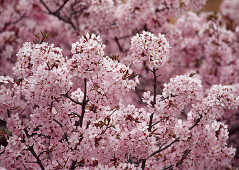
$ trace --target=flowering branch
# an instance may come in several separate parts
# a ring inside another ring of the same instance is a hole
[[[188,149],[186,150],[185,150],[183,155],[181,159],[176,163],[176,167],[177,167],[183,163],[183,161],[186,157],[186,156],[192,151]],[[162,170],[164,170],[171,169],[169,170],[173,169],[173,166],[175,165],[170,165],[168,166],[163,168]]]
[[[157,78],[156,71],[159,69],[153,68],[153,70],[149,70],[153,72],[154,78],[154,84],[153,82],[154,92],[153,96],[154,98],[153,97],[152,107],[154,108],[156,103],[157,89]],[[153,112],[150,116],[149,125],[148,130],[151,131],[152,130],[153,122],[153,117],[154,113]]]
[[[69,92],[68,90],[66,94],[63,95],[67,98],[70,99],[73,103],[78,104],[82,106],[83,106],[83,103],[75,100],[70,97],[68,93],[69,93],[70,89]]]
[[[193,129],[197,124],[198,126],[198,124],[200,121],[202,117],[202,115],[200,115],[200,116],[194,123],[190,128],[189,126],[189,130]]]
[[[28,149],[30,151],[37,161],[36,163],[39,165],[42,170],[46,170],[45,169],[39,157],[34,150],[33,145],[31,146],[29,146]]]
[[[178,137],[175,139],[170,143],[162,148],[163,145],[161,145],[159,149],[155,151],[151,154],[145,159],[140,160],[142,161],[142,163],[141,168],[144,169],[145,167],[146,160],[157,154],[173,145],[174,143],[179,142],[180,137]],[[187,149],[186,152],[187,150],[186,154],[184,154],[181,160],[179,160],[181,161],[177,163],[176,166],[180,166],[178,165],[182,164],[183,159],[185,159],[185,157],[189,154],[191,150]],[[202,117],[201,115],[200,118],[197,119],[191,127],[189,127],[189,130],[193,129],[200,121]],[[173,165],[170,165],[170,166],[163,168],[169,169],[173,167]]]
[[[166,149],[173,145],[174,143],[179,142],[180,137],[178,137],[175,139],[170,143],[162,148],[160,148],[148,156],[146,159],[148,159],[153,156]]]
[[[82,103],[82,111],[79,122],[80,127],[82,127],[83,123],[83,119],[84,117],[86,104],[87,104],[89,100],[87,98],[87,88],[86,90],[87,86],[87,80],[88,79],[84,78],[84,95]],[[78,123],[77,124],[78,126]]]
[[[80,126],[81,127],[83,126],[83,122],[85,111],[86,104],[87,104],[89,100],[87,98],[87,80],[88,79],[84,78],[84,95],[82,103],[81,107],[82,105],[82,111],[79,121],[76,122],[76,126]],[[77,167],[76,166],[77,161],[75,160],[73,160],[71,166],[70,170],[73,170]]]

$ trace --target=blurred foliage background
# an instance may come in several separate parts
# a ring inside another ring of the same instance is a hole
[[[216,13],[219,11],[220,3],[221,5],[222,0],[208,0],[206,4],[202,9],[201,11],[212,11]]]

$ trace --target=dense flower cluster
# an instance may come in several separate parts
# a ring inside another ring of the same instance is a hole
[[[33,103],[37,101],[38,105],[43,105],[43,106],[48,104],[53,100],[57,99],[60,94],[64,94],[68,90],[69,90],[72,84],[71,79],[72,75],[69,75],[69,70],[67,69],[65,59],[62,54],[60,48],[54,46],[53,44],[49,45],[47,43],[37,44],[33,44],[27,41],[19,51],[18,55],[18,61],[14,67],[14,71],[15,75],[19,77],[19,83],[22,85],[18,87],[22,89],[20,90],[25,96],[28,102]],[[54,86],[51,85],[54,84]]]
[[[13,83],[14,83],[14,81],[11,77],[7,76],[8,77],[0,76],[0,119],[5,119],[7,116],[8,111],[6,110],[10,109],[14,107],[13,101],[14,101],[13,95],[14,91],[13,90],[9,88],[8,84]]]
[[[238,139],[238,122],[237,117],[239,102],[239,30],[237,13],[239,6],[237,0],[223,0],[218,14],[202,12],[196,13],[206,2],[206,0],[62,0],[5,0],[0,2],[1,23],[0,28],[0,169],[108,169],[112,170],[179,169],[235,169],[238,162],[238,140],[234,141],[232,137]]]
[[[138,34],[134,37],[132,38],[131,43],[132,56],[132,60],[134,64],[137,64],[141,62],[146,62],[147,65],[150,69],[157,68],[161,65],[167,61],[169,54],[169,50],[170,46],[168,42],[163,34],[159,34],[158,37],[153,35],[152,33],[144,31],[142,34]]]

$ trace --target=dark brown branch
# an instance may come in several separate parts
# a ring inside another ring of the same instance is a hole
[[[66,94],[63,94],[66,98],[70,99],[73,103],[78,104],[82,106],[83,106],[83,103],[75,100],[70,97],[68,93],[69,93],[70,89]]]
[[[152,123],[152,127],[156,125],[162,121],[162,119],[158,121],[153,124]]]
[[[189,127],[189,130],[193,129],[197,124],[198,126],[198,124],[200,121],[202,117],[200,114],[200,118],[197,119],[191,127]]]
[[[145,168],[147,158],[148,159],[159,153],[173,145],[174,143],[178,142],[180,138],[178,136],[177,138],[167,145],[162,148],[162,147],[164,144],[160,146],[158,150],[155,151],[151,154],[145,159],[142,159],[139,161],[143,164],[141,164],[141,168],[144,170]]]
[[[152,107],[154,108],[156,103],[157,89],[157,77],[156,73],[157,69],[153,68],[152,73],[153,71],[154,79],[154,84],[153,82],[154,92],[153,96],[154,98],[153,97]],[[154,113],[153,112],[150,116],[149,124],[148,131],[151,131],[152,130],[153,122],[153,117]]]
[[[173,170],[173,165],[169,165],[169,166],[163,168],[162,170],[165,170],[170,169],[168,170]]]
[[[153,117],[154,113],[153,112],[150,116],[149,124],[148,131],[151,132],[153,126],[152,125],[153,121]]]
[[[73,161],[72,162],[70,170],[74,170],[76,167],[77,160],[76,162],[75,160]]]
[[[16,20],[12,22],[5,23],[3,28],[2,29],[1,31],[0,29],[0,33],[1,33],[6,30],[8,26],[17,24],[19,22],[25,17],[25,13],[23,14]]]
[[[34,150],[33,145],[31,146],[29,146],[28,149],[30,151],[37,161],[36,162],[40,167],[42,170],[46,170],[45,169],[42,163],[41,162],[40,158],[39,157]]]
[[[153,97],[152,107],[154,108],[156,103],[157,91],[157,79],[158,75],[157,77],[156,73],[158,69],[154,68],[153,69],[153,70],[148,69],[153,73],[154,78],[153,81],[154,92],[153,90],[153,96],[154,98]],[[153,124],[154,126],[153,121],[153,119],[154,113],[151,113],[150,117],[148,118],[150,118],[148,127],[148,131],[151,132],[152,130]],[[142,159],[142,163],[141,168],[144,170],[146,162],[146,161],[148,158],[154,156],[154,153],[156,154],[155,152],[162,152],[160,151],[156,150],[158,151],[156,151],[153,153],[152,153],[153,155],[151,156],[151,155],[147,158],[146,159]]]
[[[180,166],[183,162],[183,161],[191,151],[192,150],[186,149],[184,152],[184,153],[181,159],[176,163],[176,167]],[[173,169],[173,166],[175,165],[170,165],[166,167],[161,170]]]
[[[41,4],[45,7],[49,14],[50,14],[56,17],[60,20],[70,25],[71,25],[71,26],[75,31],[76,29],[76,27],[72,21],[71,18],[65,19],[67,18],[63,18],[60,14],[60,11],[68,1],[69,0],[65,0],[63,4],[62,4],[63,6],[54,12],[50,10],[50,9],[44,1],[45,0],[40,0]]]
[[[66,4],[69,0],[64,0],[63,4],[57,9],[54,13],[58,14]]]
[[[179,142],[179,139],[181,138],[178,137],[169,144],[162,148],[160,148],[148,156],[147,159],[148,159],[153,156],[168,148],[174,144],[174,143]]]
[[[192,150],[186,149],[184,152],[183,156],[182,156],[181,160],[180,160],[176,163],[176,167],[177,167],[183,163],[183,161],[191,151]]]
[[[84,78],[84,95],[82,103],[82,111],[79,121],[76,122],[76,126],[80,126],[81,127],[83,126],[83,122],[85,111],[86,104],[87,104],[89,100],[87,98],[87,80],[88,79]],[[75,160],[73,160],[72,163],[70,170],[74,170],[77,166],[76,165],[77,161]]]
[[[166,149],[175,143],[179,141],[180,137],[178,137],[169,144],[162,148],[162,147],[165,143],[159,147],[159,149],[154,152],[145,159],[140,160],[142,161],[142,163],[141,168],[144,169],[145,167],[146,160],[155,155]],[[184,160],[187,155],[192,151],[188,149],[187,149],[179,162],[175,165],[177,166],[181,165],[183,160]],[[197,124],[198,126],[198,124],[202,118],[201,114],[200,116],[194,123],[190,128],[189,126],[189,130],[193,129]],[[165,169],[172,169],[173,165],[171,165],[164,168]]]
[[[121,46],[119,42],[119,39],[116,37],[114,38],[118,47],[121,53],[122,51],[123,53],[123,48]]]
[[[141,168],[144,170],[144,169],[146,165],[146,159],[143,159],[141,160],[142,162]]]
[[[176,163],[176,167],[177,167],[183,163],[183,161],[186,157],[191,151],[192,150],[186,149],[181,159],[181,160]],[[149,156],[152,157],[150,156],[154,154],[154,155],[162,151],[162,149],[164,150],[170,146],[174,143],[178,141],[179,141],[179,137],[177,138],[168,145],[163,148],[156,151]],[[200,116],[201,117],[197,119],[191,127],[189,127],[189,130],[193,129],[194,127],[198,125],[198,124],[202,118],[201,114]],[[172,169],[173,165],[170,165],[164,168],[162,169],[164,170],[168,169]],[[148,156],[147,160],[149,158]]]
[[[53,119],[60,127],[64,127],[63,126],[58,120],[54,119]]]
[[[89,100],[87,98],[87,80],[88,79],[84,78],[84,95],[82,105],[82,111],[79,122],[80,127],[84,126],[83,125],[83,121],[85,112],[86,103],[87,104]]]
[[[49,13],[53,13],[52,12],[43,0],[40,0],[40,1],[42,4],[46,9]]]

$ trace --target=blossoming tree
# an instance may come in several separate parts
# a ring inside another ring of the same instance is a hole
[[[61,0],[57,1],[3,0],[0,5],[1,19],[3,24],[0,28],[0,74],[0,115],[1,131],[0,166],[7,169],[153,169],[214,169],[233,168],[232,160],[237,150],[228,144],[229,132],[227,122],[230,127],[237,121],[235,114],[239,104],[238,40],[239,34],[238,19],[235,13],[239,8],[238,1],[224,0],[221,6],[221,12],[217,15],[206,13],[197,14],[193,13],[205,4],[205,0],[111,0]]]

